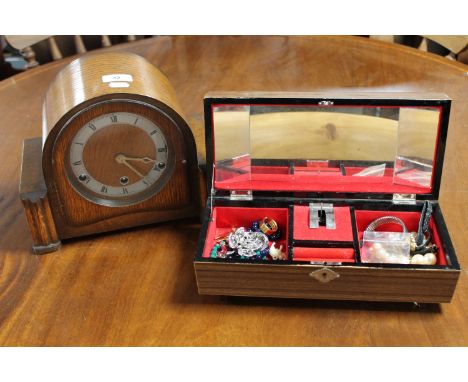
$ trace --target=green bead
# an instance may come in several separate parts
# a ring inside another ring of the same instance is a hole
[[[217,257],[217,253],[218,251],[216,247],[216,245],[212,250],[210,254],[211,259],[212,258],[216,258]]]

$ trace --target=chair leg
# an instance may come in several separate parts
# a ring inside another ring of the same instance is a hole
[[[63,58],[63,56],[56,42],[54,37],[50,37],[48,40],[50,50],[52,57],[54,61],[59,60]]]
[[[102,38],[102,46],[104,47],[108,47],[112,46],[112,44],[108,35],[103,35]]]
[[[82,54],[87,52],[85,51],[87,51],[83,41],[80,35],[76,35],[74,36],[74,40],[76,51],[77,53]]]

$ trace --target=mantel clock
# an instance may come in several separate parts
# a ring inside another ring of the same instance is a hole
[[[43,106],[43,137],[25,141],[20,193],[34,242],[35,253],[49,252],[58,248],[64,239],[197,215],[200,207],[197,158],[194,138],[168,80],[161,72],[141,57],[127,53],[107,53],[86,56],[73,61],[59,73],[48,89]]]

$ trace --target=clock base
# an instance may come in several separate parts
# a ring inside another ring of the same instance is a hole
[[[108,219],[103,222],[91,223],[80,226],[72,226],[60,221],[56,224],[53,211],[57,212],[60,206],[50,194],[45,183],[42,168],[42,137],[24,140],[20,188],[20,196],[33,241],[32,251],[36,254],[43,254],[57,251],[61,246],[61,239],[75,238],[92,234],[129,228],[154,223],[199,216],[201,207],[199,202],[178,206],[171,210],[164,211],[150,210],[143,212],[119,216],[115,219]],[[199,181],[192,186],[198,186],[203,190],[204,181]],[[204,179],[199,172],[199,178]],[[206,196],[202,191],[202,197]],[[201,192],[197,190],[196,194]]]

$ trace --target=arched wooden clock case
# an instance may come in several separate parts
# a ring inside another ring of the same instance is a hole
[[[36,253],[50,252],[60,247],[62,239],[76,237],[198,215],[200,211],[198,168],[194,137],[184,118],[172,88],[167,79],[159,70],[137,55],[125,53],[108,53],[85,56],[72,62],[59,73],[48,89],[43,108],[43,137],[26,140],[24,144],[20,193],[34,242],[33,248]]]

